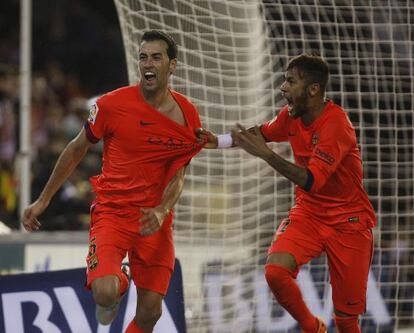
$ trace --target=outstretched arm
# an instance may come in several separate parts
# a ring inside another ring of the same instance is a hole
[[[83,128],[78,135],[67,145],[59,157],[48,181],[43,190],[36,201],[34,202],[25,209],[22,222],[26,231],[31,231],[38,230],[41,225],[37,218],[48,206],[53,196],[73,171],[82,159],[91,145],[92,145],[87,138]]]
[[[204,148],[210,149],[223,148],[236,147],[237,145],[235,138],[234,133],[230,133],[218,135],[210,131],[203,128],[196,128],[195,132],[197,136],[200,141],[205,142]],[[251,134],[255,134],[254,126],[246,130]]]
[[[175,175],[168,184],[164,191],[161,204],[156,207],[152,208],[142,208],[141,211],[143,215],[140,219],[142,226],[140,231],[140,235],[147,236],[151,235],[160,229],[165,219],[178,200],[182,192],[184,184],[185,167],[180,168]]]
[[[312,182],[309,178],[309,174],[306,169],[288,161],[274,152],[268,147],[264,138],[260,131],[259,127],[255,126],[254,129],[254,135],[250,129],[246,129],[238,123],[237,128],[232,131],[233,136],[235,139],[236,144],[247,152],[264,160],[274,169],[287,178],[296,184],[307,190],[311,185]]]

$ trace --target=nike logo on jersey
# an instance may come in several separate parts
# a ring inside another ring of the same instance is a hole
[[[347,305],[350,306],[354,306],[360,303],[359,301],[355,302],[347,302]]]
[[[295,133],[288,132],[288,136],[294,136],[297,134]]]
[[[140,120],[140,126],[144,126],[142,127],[146,126],[153,125],[156,123],[151,122],[147,122],[143,120]]]

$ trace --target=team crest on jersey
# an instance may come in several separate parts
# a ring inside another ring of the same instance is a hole
[[[318,133],[314,133],[312,137],[312,146],[315,146],[319,141],[319,137]]]
[[[95,123],[96,117],[98,113],[99,109],[96,103],[91,106],[89,114],[88,121],[89,122],[93,124]]]

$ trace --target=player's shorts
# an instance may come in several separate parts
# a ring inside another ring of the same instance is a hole
[[[298,273],[300,266],[307,263],[312,259],[319,256],[322,252],[326,252],[327,256],[333,295],[333,303],[335,309],[348,314],[361,314],[365,312],[368,275],[373,253],[373,238],[371,229],[355,230],[338,230],[313,219],[309,216],[295,214],[286,219],[282,220],[275,234],[273,241],[268,250],[268,255],[278,252],[289,253],[294,256],[298,267],[294,273],[294,277]]]
[[[172,226],[173,213],[170,213],[157,232],[149,236],[140,236],[139,231],[141,225],[139,221],[141,214],[138,209],[100,209],[99,204],[91,209],[91,225],[89,235],[89,250],[87,258],[87,280],[86,287],[90,289],[92,283],[95,279],[109,275],[122,276],[121,264],[127,253],[128,255],[132,279],[137,287],[153,291],[165,295],[167,291],[170,279],[174,268],[175,255]]]

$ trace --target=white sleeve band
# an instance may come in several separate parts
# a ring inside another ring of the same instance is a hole
[[[218,135],[217,137],[218,143],[218,148],[227,148],[232,147],[233,141],[231,134],[227,133],[227,134]]]

